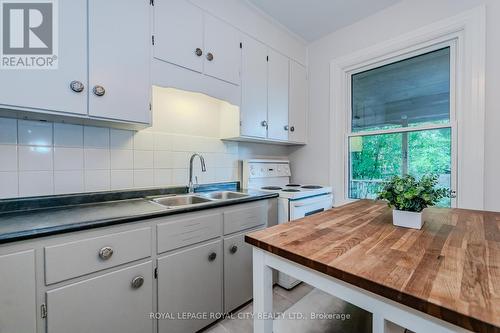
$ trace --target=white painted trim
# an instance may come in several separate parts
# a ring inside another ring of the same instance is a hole
[[[458,194],[457,206],[461,208],[484,209],[484,131],[485,107],[484,95],[485,79],[485,6],[483,5],[453,17],[437,22],[390,40],[333,60],[330,66],[330,119],[331,123],[330,140],[331,144],[330,159],[330,178],[334,193],[336,207],[349,201],[345,182],[347,153],[345,141],[346,133],[346,104],[349,96],[348,77],[351,70],[364,67],[426,48],[430,46],[452,40],[456,40],[456,103],[456,119],[457,145],[456,150],[457,180],[456,189]]]
[[[254,286],[254,305],[254,314],[255,318],[272,308],[272,290],[268,290],[272,279],[267,274],[263,280],[264,273],[273,268],[300,280],[312,286],[372,313],[374,318],[373,325],[373,333],[388,333],[385,323],[389,321],[418,333],[428,332],[439,333],[470,333],[470,331],[419,311],[397,302],[393,301],[350,284],[288,260],[258,248],[254,247],[253,252]],[[260,325],[254,327],[254,333],[272,333],[272,319],[262,320],[253,320]],[[255,279],[256,274],[259,279]],[[262,292],[267,289],[267,293]]]

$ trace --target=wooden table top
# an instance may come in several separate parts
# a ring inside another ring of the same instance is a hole
[[[483,332],[500,332],[500,213],[458,209],[430,208],[424,210],[424,225],[421,231],[393,226],[391,210],[385,203],[363,199],[357,202],[336,208],[289,223],[278,225],[245,236],[248,243],[267,251],[318,271],[472,331]]]

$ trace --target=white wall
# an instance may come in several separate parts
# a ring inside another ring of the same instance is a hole
[[[309,45],[308,49],[309,77],[309,123],[308,146],[292,148],[291,157],[295,181],[305,183],[330,183],[329,151],[330,115],[330,63],[333,59],[396,37],[400,35],[482,4],[486,4],[487,18],[486,100],[485,195],[485,209],[500,211],[500,173],[500,155],[497,148],[500,141],[500,114],[497,110],[499,102],[496,98],[500,89],[500,45],[498,41],[500,37],[500,1],[496,0],[405,0],[397,4],[349,26],[335,32]]]

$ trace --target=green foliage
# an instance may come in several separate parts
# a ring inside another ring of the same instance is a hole
[[[443,198],[450,197],[450,190],[445,188],[437,188],[438,179],[438,175],[424,175],[418,180],[414,177],[410,175],[402,176],[395,176],[386,183],[382,191],[378,195],[378,199],[382,199],[388,201],[389,206],[399,210],[415,212],[420,212],[426,207],[435,205]]]
[[[446,128],[431,130],[407,132],[407,146],[405,147],[402,133],[383,134],[358,137],[359,142],[356,146],[351,139],[350,170],[349,198],[376,198],[377,194],[388,180],[395,175],[400,175],[407,173],[419,179],[426,174],[440,175],[439,182],[440,187],[451,187],[451,130]],[[450,199],[446,197],[438,202],[439,206],[449,207],[451,203]],[[403,170],[403,148],[408,151],[407,156],[407,169]]]

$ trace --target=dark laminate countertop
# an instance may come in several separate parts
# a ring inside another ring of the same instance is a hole
[[[244,190],[237,191],[249,193],[251,196],[237,199],[212,201],[206,204],[195,206],[185,206],[180,208],[170,209],[142,198],[116,199],[140,195],[145,196],[163,194],[171,194],[177,192],[185,191],[185,187],[175,189],[161,190],[147,190],[143,192],[136,191],[130,192],[110,192],[106,194],[93,194],[90,199],[87,195],[62,197],[31,199],[32,203],[20,203],[13,200],[3,202],[3,213],[0,213],[0,244],[51,235],[137,221],[145,219],[165,216],[237,204],[276,197],[278,194]],[[58,202],[59,206],[31,209],[25,208],[30,205],[40,205],[40,200],[46,200],[54,202]],[[21,210],[7,211],[7,207],[15,207],[26,207]],[[228,189],[226,186],[218,189]],[[73,203],[68,205],[63,203]]]
[[[391,210],[382,202],[363,200],[289,223],[278,225],[246,236],[246,241],[255,246],[300,264],[454,324],[476,332],[500,332],[500,213],[458,209],[429,208],[424,211],[425,223],[421,231],[392,226]]]

